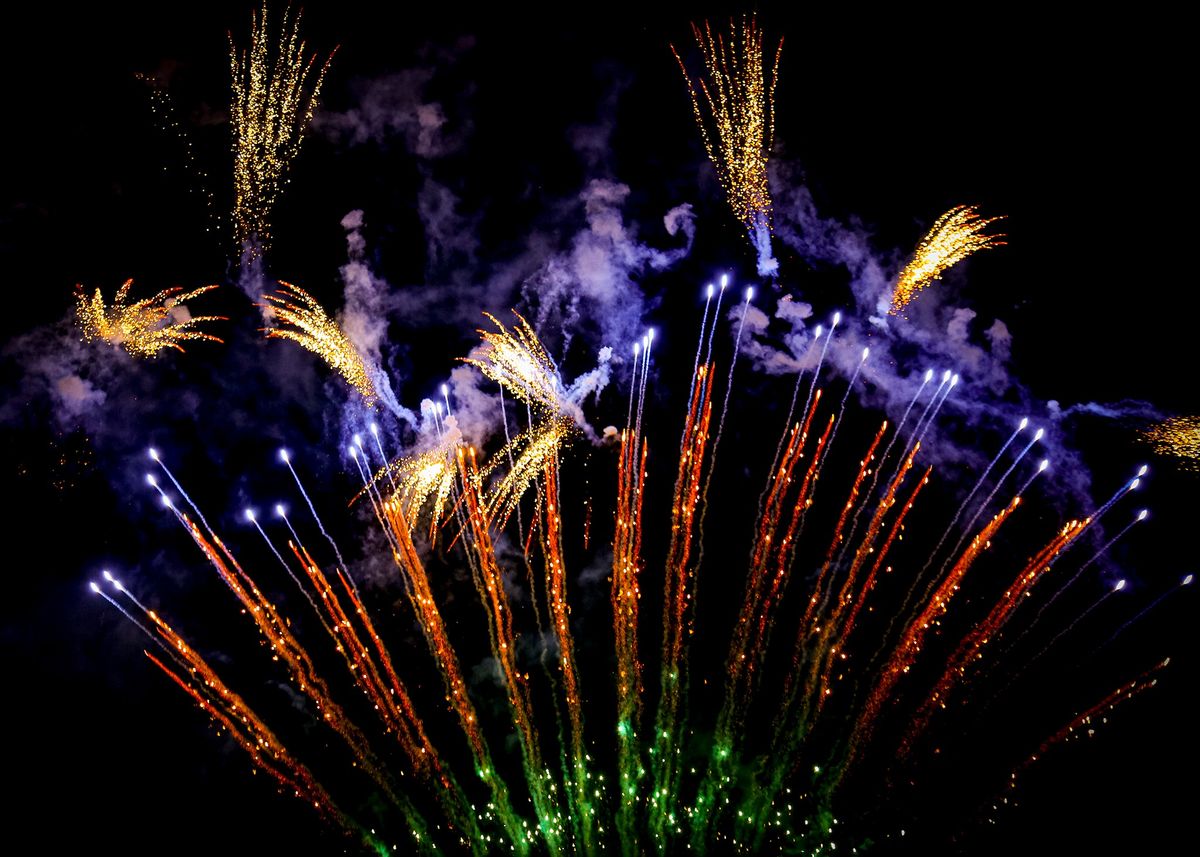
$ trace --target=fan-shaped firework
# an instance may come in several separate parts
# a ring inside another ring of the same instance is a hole
[[[270,27],[265,2],[261,11],[253,17],[249,49],[239,51],[231,35],[229,53],[233,95],[230,113],[233,132],[234,194],[233,222],[237,244],[257,254],[271,242],[271,216],[283,189],[287,171],[299,152],[304,130],[311,118],[332,56],[314,72],[316,55],[306,57],[306,45],[299,35],[301,12],[289,19],[290,11],[284,13],[277,40]]]
[[[671,47],[688,86],[697,125],[732,212],[745,227],[760,256],[760,274],[770,274],[772,270],[763,270],[762,260],[770,257],[771,204],[767,167],[774,136],[774,99],[783,40],[777,46],[768,81],[764,68],[763,36],[754,17],[731,22],[728,37],[723,34],[714,35],[708,21],[702,28],[693,24],[692,31],[703,58],[706,76],[698,79],[699,92],[678,52]]]
[[[901,313],[917,296],[946,270],[976,252],[1003,245],[1003,235],[983,233],[985,228],[1001,217],[983,218],[974,206],[958,206],[944,213],[934,224],[919,244],[912,257],[898,276],[889,312],[893,315]]]
[[[344,331],[307,292],[289,283],[281,283],[281,289],[274,294],[265,295],[266,305],[281,323],[291,327],[271,327],[264,330],[268,337],[292,340],[320,357],[358,392],[368,404],[374,401],[377,394],[371,370]]]
[[[135,357],[154,357],[167,347],[183,352],[181,342],[203,340],[218,342],[223,340],[196,328],[202,323],[228,320],[220,316],[191,316],[183,302],[216,288],[214,284],[188,292],[175,288],[164,290],[147,299],[128,303],[128,294],[133,282],[130,278],[116,292],[111,306],[106,307],[100,289],[96,289],[89,299],[80,285],[76,290],[76,320],[85,340],[102,340],[121,347]]]

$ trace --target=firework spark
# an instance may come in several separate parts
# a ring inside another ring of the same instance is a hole
[[[196,328],[204,322],[228,320],[221,316],[190,316],[183,302],[216,288],[213,284],[186,293],[177,287],[161,291],[149,298],[131,303],[126,302],[133,281],[129,278],[118,290],[110,307],[106,308],[100,288],[89,298],[79,285],[76,290],[76,318],[85,342],[102,340],[121,347],[134,357],[155,357],[166,347],[184,351],[180,342],[202,340],[224,342],[217,337]]]
[[[928,286],[946,270],[976,252],[1004,245],[1003,234],[986,234],[984,230],[1002,217],[983,218],[974,206],[958,206],[941,215],[918,245],[912,257],[899,275],[888,314],[898,315]]]
[[[237,243],[254,254],[267,249],[271,239],[271,215],[284,187],[287,171],[299,152],[304,130],[311,119],[332,55],[317,69],[315,54],[306,57],[306,43],[298,37],[302,13],[291,19],[285,11],[277,38],[270,29],[265,2],[261,12],[252,15],[250,48],[239,51],[231,36],[229,53],[232,85],[231,122],[233,131],[234,193],[233,222]]]
[[[274,294],[265,295],[266,307],[273,312],[281,323],[292,327],[275,327],[263,329],[268,338],[290,339],[320,357],[337,372],[370,404],[378,398],[372,370],[338,323],[330,317],[315,299],[305,291],[289,283],[280,282],[281,288]]]
[[[702,28],[692,24],[693,35],[702,55],[706,76],[694,82],[677,50],[671,47],[689,90],[695,118],[705,147],[733,213],[746,228],[760,256],[760,274],[774,273],[770,256],[771,203],[768,184],[767,166],[774,134],[774,99],[783,40],[779,40],[768,81],[764,68],[763,35],[753,16],[739,22],[731,21],[730,35],[714,34],[707,21]]]
[[[1175,457],[1181,470],[1200,473],[1200,416],[1175,416],[1142,430],[1139,435],[1159,455]]]

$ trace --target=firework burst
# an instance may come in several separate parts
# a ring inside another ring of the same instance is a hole
[[[253,15],[249,49],[239,50],[230,35],[229,53],[232,85],[231,122],[233,130],[234,194],[233,222],[237,244],[256,255],[271,243],[271,215],[281,195],[289,167],[299,153],[304,129],[311,119],[332,56],[317,68],[315,54],[306,57],[306,45],[299,35],[302,13],[284,14],[277,39],[270,28],[265,4],[260,12]]]
[[[533,331],[521,320],[513,330],[481,331],[484,344],[468,361],[535,412],[526,447],[504,446],[484,466],[454,431],[439,432],[437,445],[361,474],[411,607],[441,678],[446,700],[473,759],[476,778],[458,778],[424,718],[345,564],[326,572],[288,525],[287,551],[271,548],[317,614],[331,644],[415,779],[400,785],[370,733],[350,716],[287,618],[193,507],[203,528],[177,508],[153,478],[147,479],[253,622],[270,651],[402,821],[402,829],[419,849],[455,846],[481,855],[500,845],[517,853],[592,853],[610,838],[626,854],[696,850],[824,849],[877,834],[868,826],[841,836],[830,821],[844,783],[882,763],[888,772],[920,764],[921,738],[954,690],[965,684],[1037,585],[1095,520],[1139,484],[1135,477],[1089,518],[1068,521],[1017,570],[1012,582],[939,664],[928,655],[975,568],[1009,523],[1041,467],[1036,468],[1016,495],[977,530],[963,529],[965,544],[928,584],[917,575],[910,584],[915,610],[900,617],[899,634],[856,621],[870,610],[881,573],[889,573],[905,523],[933,469],[912,478],[922,444],[912,431],[892,475],[880,484],[876,477],[904,426],[883,422],[858,460],[850,486],[791,625],[784,606],[823,472],[829,467],[849,386],[837,410],[814,385],[800,420],[785,429],[750,543],[744,596],[725,657],[724,701],[712,718],[695,707],[691,673],[717,677],[692,660],[702,500],[716,449],[709,436],[716,374],[709,351],[695,366],[670,511],[659,656],[646,665],[642,638],[656,635],[639,620],[647,445],[642,435],[642,396],[621,435],[611,561],[616,739],[602,740],[585,722],[584,681],[572,627],[560,457],[564,383]],[[154,613],[145,614],[176,665],[152,659],[279,784],[372,848],[375,827],[350,816],[258,716]],[[430,543],[445,526],[456,534],[446,549],[465,559],[486,622],[487,638],[519,764],[497,763],[437,593],[414,533],[428,514]],[[512,556],[498,549],[508,514],[532,496],[529,532],[516,559],[529,577],[528,604],[511,593]],[[520,641],[530,609],[557,669],[542,654],[542,679],[534,677]],[[791,794],[801,759],[823,758],[823,776],[803,797]],[[772,642],[788,626],[796,634],[779,683],[771,678]],[[1069,730],[1145,685],[1138,679],[1070,722]],[[753,736],[747,715],[766,706],[775,714],[768,734]],[[897,706],[909,713],[897,746],[889,746]],[[849,686],[850,714],[829,702],[834,689]],[[929,396],[931,420],[951,385],[947,381]],[[643,675],[656,667],[659,690],[647,699]],[[631,388],[640,392],[649,362],[639,358]],[[593,756],[597,746],[616,749],[611,766]],[[156,452],[150,453],[189,504],[193,504]],[[655,708],[651,737],[642,739],[648,708]],[[605,774],[615,774],[619,792],[609,793]],[[881,643],[876,658],[864,656],[871,642]],[[923,664],[933,678],[913,679]],[[804,817],[818,822],[801,833]],[[353,456],[367,458],[358,440]]]
[[[702,27],[692,24],[693,35],[702,55],[705,74],[694,82],[677,50],[671,47],[688,87],[694,114],[705,147],[733,213],[745,227],[760,256],[760,274],[769,274],[771,207],[767,170],[774,132],[774,99],[783,40],[778,43],[768,80],[765,70],[763,36],[754,16],[731,22],[729,35],[715,34],[707,21]]]
[[[1150,445],[1156,454],[1175,458],[1180,469],[1200,473],[1200,416],[1175,416],[1150,426],[1140,432],[1141,439]]]
[[[135,357],[154,357],[168,347],[184,352],[181,342],[203,340],[221,343],[221,339],[196,328],[203,323],[228,320],[221,316],[191,316],[182,303],[216,288],[214,284],[185,293],[178,287],[164,290],[147,299],[129,303],[127,297],[133,282],[130,278],[118,289],[111,306],[106,306],[99,288],[89,298],[79,285],[76,290],[76,319],[85,341],[105,341],[122,348]]]
[[[320,357],[358,392],[369,405],[375,401],[377,393],[371,370],[362,356],[338,323],[330,317],[315,299],[305,291],[289,283],[280,282],[281,288],[274,294],[265,295],[265,305],[282,324],[292,326],[267,328],[263,330],[269,338],[290,339]]]
[[[1002,217],[983,218],[974,206],[958,206],[941,215],[918,245],[912,257],[898,276],[889,311],[890,315],[898,315],[927,287],[949,268],[979,251],[1004,245],[1003,234],[988,234],[983,231]]]

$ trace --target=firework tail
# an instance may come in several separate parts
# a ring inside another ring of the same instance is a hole
[[[523,764],[541,834],[551,854],[558,855],[562,849],[562,833],[557,805],[548,785],[549,774],[543,762],[540,741],[536,731],[528,680],[517,664],[511,607],[503,585],[502,573],[496,557],[483,504],[482,491],[474,451],[459,448],[457,456],[470,537],[468,548],[473,555],[486,597],[484,601],[493,656],[499,664],[505,681],[510,712],[521,746]]]
[[[660,688],[660,696],[652,748],[654,776],[647,823],[660,853],[667,848],[668,837],[677,827],[676,809],[680,783],[679,756],[686,719],[686,636],[690,630],[693,571],[694,527],[711,417],[714,364],[700,366],[688,410],[676,481],[672,497],[672,533],[665,568]]]
[[[641,563],[642,507],[648,445],[629,428],[623,433],[618,468],[617,508],[613,547],[612,606],[617,668],[617,764],[620,789],[620,804],[615,818],[623,854],[628,857],[640,854],[637,823],[638,805],[638,784],[643,774],[639,736],[641,713],[642,671],[638,656],[639,578]]]
[[[414,542],[409,520],[400,497],[394,495],[384,503],[384,516],[397,546],[395,560],[405,579],[408,598],[442,678],[447,701],[455,713],[473,755],[476,774],[489,788],[493,810],[513,847],[520,854],[527,854],[531,845],[527,833],[512,806],[508,787],[496,771],[473,704],[470,699],[457,654],[449,640],[444,621],[433,595],[429,579]]]

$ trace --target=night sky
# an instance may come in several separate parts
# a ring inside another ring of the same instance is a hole
[[[784,294],[811,305],[810,327],[843,311],[848,343],[887,355],[852,395],[821,497],[833,509],[881,419],[903,409],[927,366],[963,373],[924,460],[942,480],[910,528],[918,560],[1021,415],[1046,428],[1051,471],[1030,495],[1030,516],[979,573],[1007,575],[1060,524],[1101,504],[1144,462],[1152,468],[1147,483],[1054,571],[1065,579],[1142,506],[1152,513],[1107,553],[1003,667],[971,686],[972,711],[946,727],[944,753],[917,790],[860,776],[846,794],[850,806],[884,800],[889,831],[911,813],[910,843],[883,842],[881,852],[1008,854],[1014,850],[1154,853],[1190,836],[1197,748],[1189,701],[1197,676],[1193,589],[1180,589],[1104,648],[1114,630],[1199,568],[1192,533],[1200,475],[1139,442],[1139,430],[1166,417],[1199,413],[1193,338],[1197,308],[1183,205],[1192,182],[1182,22],[1138,14],[1120,19],[998,9],[971,19],[757,6],[769,42],[785,36],[771,165],[780,278],[767,283],[706,159],[670,43],[695,62],[688,22],[743,13],[737,5],[616,4],[477,12],[446,3],[382,14],[370,3],[307,3],[302,34],[322,58],[337,46],[314,119],[276,212],[265,278],[299,284],[333,312],[341,307],[349,212],[363,212],[364,261],[386,296],[384,365],[400,403],[416,410],[477,343],[482,311],[547,310],[552,277],[597,230],[596,205],[623,225],[612,289],[541,317],[540,330],[568,380],[593,367],[601,345],[616,348],[613,384],[584,410],[598,431],[625,418],[630,340],[610,341],[617,331],[654,325],[662,340],[647,404],[652,456],[644,578],[645,617],[655,626],[674,458],[706,283],[727,271],[738,286],[755,285],[771,326],[743,350],[719,465],[694,674],[718,677],[754,510],[795,378],[763,371],[769,354],[786,354],[789,325],[773,313]],[[4,838],[40,853],[112,848],[124,853],[357,853],[356,845],[270,785],[146,659],[140,634],[86,588],[107,567],[171,619],[301,754],[321,759],[332,739],[316,729],[207,565],[143,481],[153,444],[248,570],[260,570],[288,609],[298,602],[241,510],[287,502],[310,545],[325,546],[275,451],[285,445],[372,605],[438,741],[458,741],[420,635],[369,514],[345,507],[361,483],[340,449],[371,419],[342,381],[305,350],[261,337],[262,317],[241,288],[228,215],[232,198],[227,30],[244,45],[254,3],[220,2],[188,15],[151,4],[22,14],[5,28],[6,175],[0,189],[0,249],[8,306],[0,321],[0,425],[9,561],[0,617],[7,801]],[[75,285],[110,295],[129,277],[139,298],[171,286],[221,285],[191,310],[229,317],[212,328],[225,340],[139,362],[103,343],[82,346],[71,324]],[[848,257],[859,247],[891,277],[939,214],[960,203],[1003,216],[1008,244],[960,264],[919,300],[903,343],[870,324],[869,276]],[[598,756],[611,726],[608,584],[595,556],[570,538],[572,616]],[[1082,709],[1169,655],[1158,686],[1117,711],[1091,740],[1061,745],[1022,775],[1018,808],[987,812],[1013,767]],[[581,440],[563,465],[568,527],[592,505],[598,530],[611,525],[614,451]],[[486,637],[467,577],[447,558],[439,592],[487,713]],[[1129,582],[1035,664],[1026,664],[1118,578]],[[945,634],[963,633],[986,605],[984,589],[967,591]],[[500,429],[463,400],[463,424],[493,452]],[[695,239],[666,232],[663,216],[688,202]],[[826,394],[840,402],[852,365],[839,358],[829,364]],[[66,405],[56,386],[67,374],[83,378],[93,395]],[[724,373],[737,324],[723,314],[715,341]],[[398,450],[415,438],[392,414],[377,415]],[[984,333],[998,319],[1011,337],[1011,355],[999,356]],[[811,552],[824,550],[830,523],[816,505]],[[169,92],[172,115],[154,109],[148,74]]]

